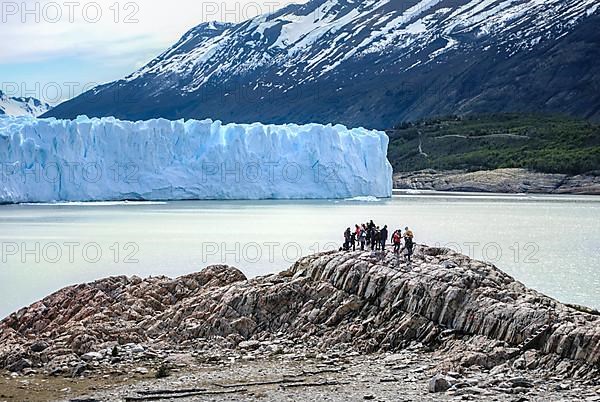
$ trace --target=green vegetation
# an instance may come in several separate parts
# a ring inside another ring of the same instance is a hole
[[[585,173],[600,174],[600,125],[567,117],[511,114],[459,117],[454,116],[402,124],[387,132],[390,137],[389,158],[395,171],[413,171],[426,169],[447,170],[459,169],[472,171],[505,168],[525,168],[540,172],[551,173],[580,174]]]

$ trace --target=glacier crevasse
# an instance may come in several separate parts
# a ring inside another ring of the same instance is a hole
[[[84,116],[73,120],[39,119],[27,117],[0,117],[0,203],[80,201],[228,199],[248,200],[265,199],[337,199],[363,196],[390,197],[392,193],[392,168],[387,159],[388,138],[385,133],[361,128],[349,129],[340,125],[301,125],[223,124],[219,121],[204,120],[172,121],[161,119],[134,122],[122,121],[112,118],[90,119]]]

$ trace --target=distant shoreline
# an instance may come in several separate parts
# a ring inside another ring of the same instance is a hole
[[[496,170],[470,172],[458,170],[444,171],[427,170],[412,172],[404,172],[394,173],[394,190],[421,190],[430,191],[453,192],[496,193],[509,194],[545,194],[586,195],[600,195],[600,176],[586,175],[571,176],[564,174],[550,174],[533,172],[525,169],[500,169]]]

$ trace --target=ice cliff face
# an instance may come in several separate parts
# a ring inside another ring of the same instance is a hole
[[[38,119],[23,117],[5,117],[0,120],[0,203],[71,201],[130,200],[233,199],[315,199],[363,196],[390,197],[392,189],[392,169],[387,159],[388,137],[382,132],[327,125],[240,125],[208,120],[171,121],[162,119],[136,122],[120,121],[113,118],[91,119],[80,117],[74,120]]]

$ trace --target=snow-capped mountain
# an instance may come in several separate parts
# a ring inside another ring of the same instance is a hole
[[[6,115],[11,116],[29,116],[36,117],[45,113],[51,109],[51,106],[37,99],[30,97],[10,97],[1,91],[0,92],[0,116]]]
[[[313,0],[305,4],[288,6],[276,12],[260,16],[238,24],[204,23],[186,33],[178,43],[144,67],[120,81],[100,86],[58,107],[47,115],[73,117],[77,114],[108,115],[132,119],[154,117],[211,117],[226,120],[279,122],[334,121],[354,125],[385,127],[397,122],[433,114],[506,111],[556,111],[600,118],[599,76],[600,26],[599,0]]]

